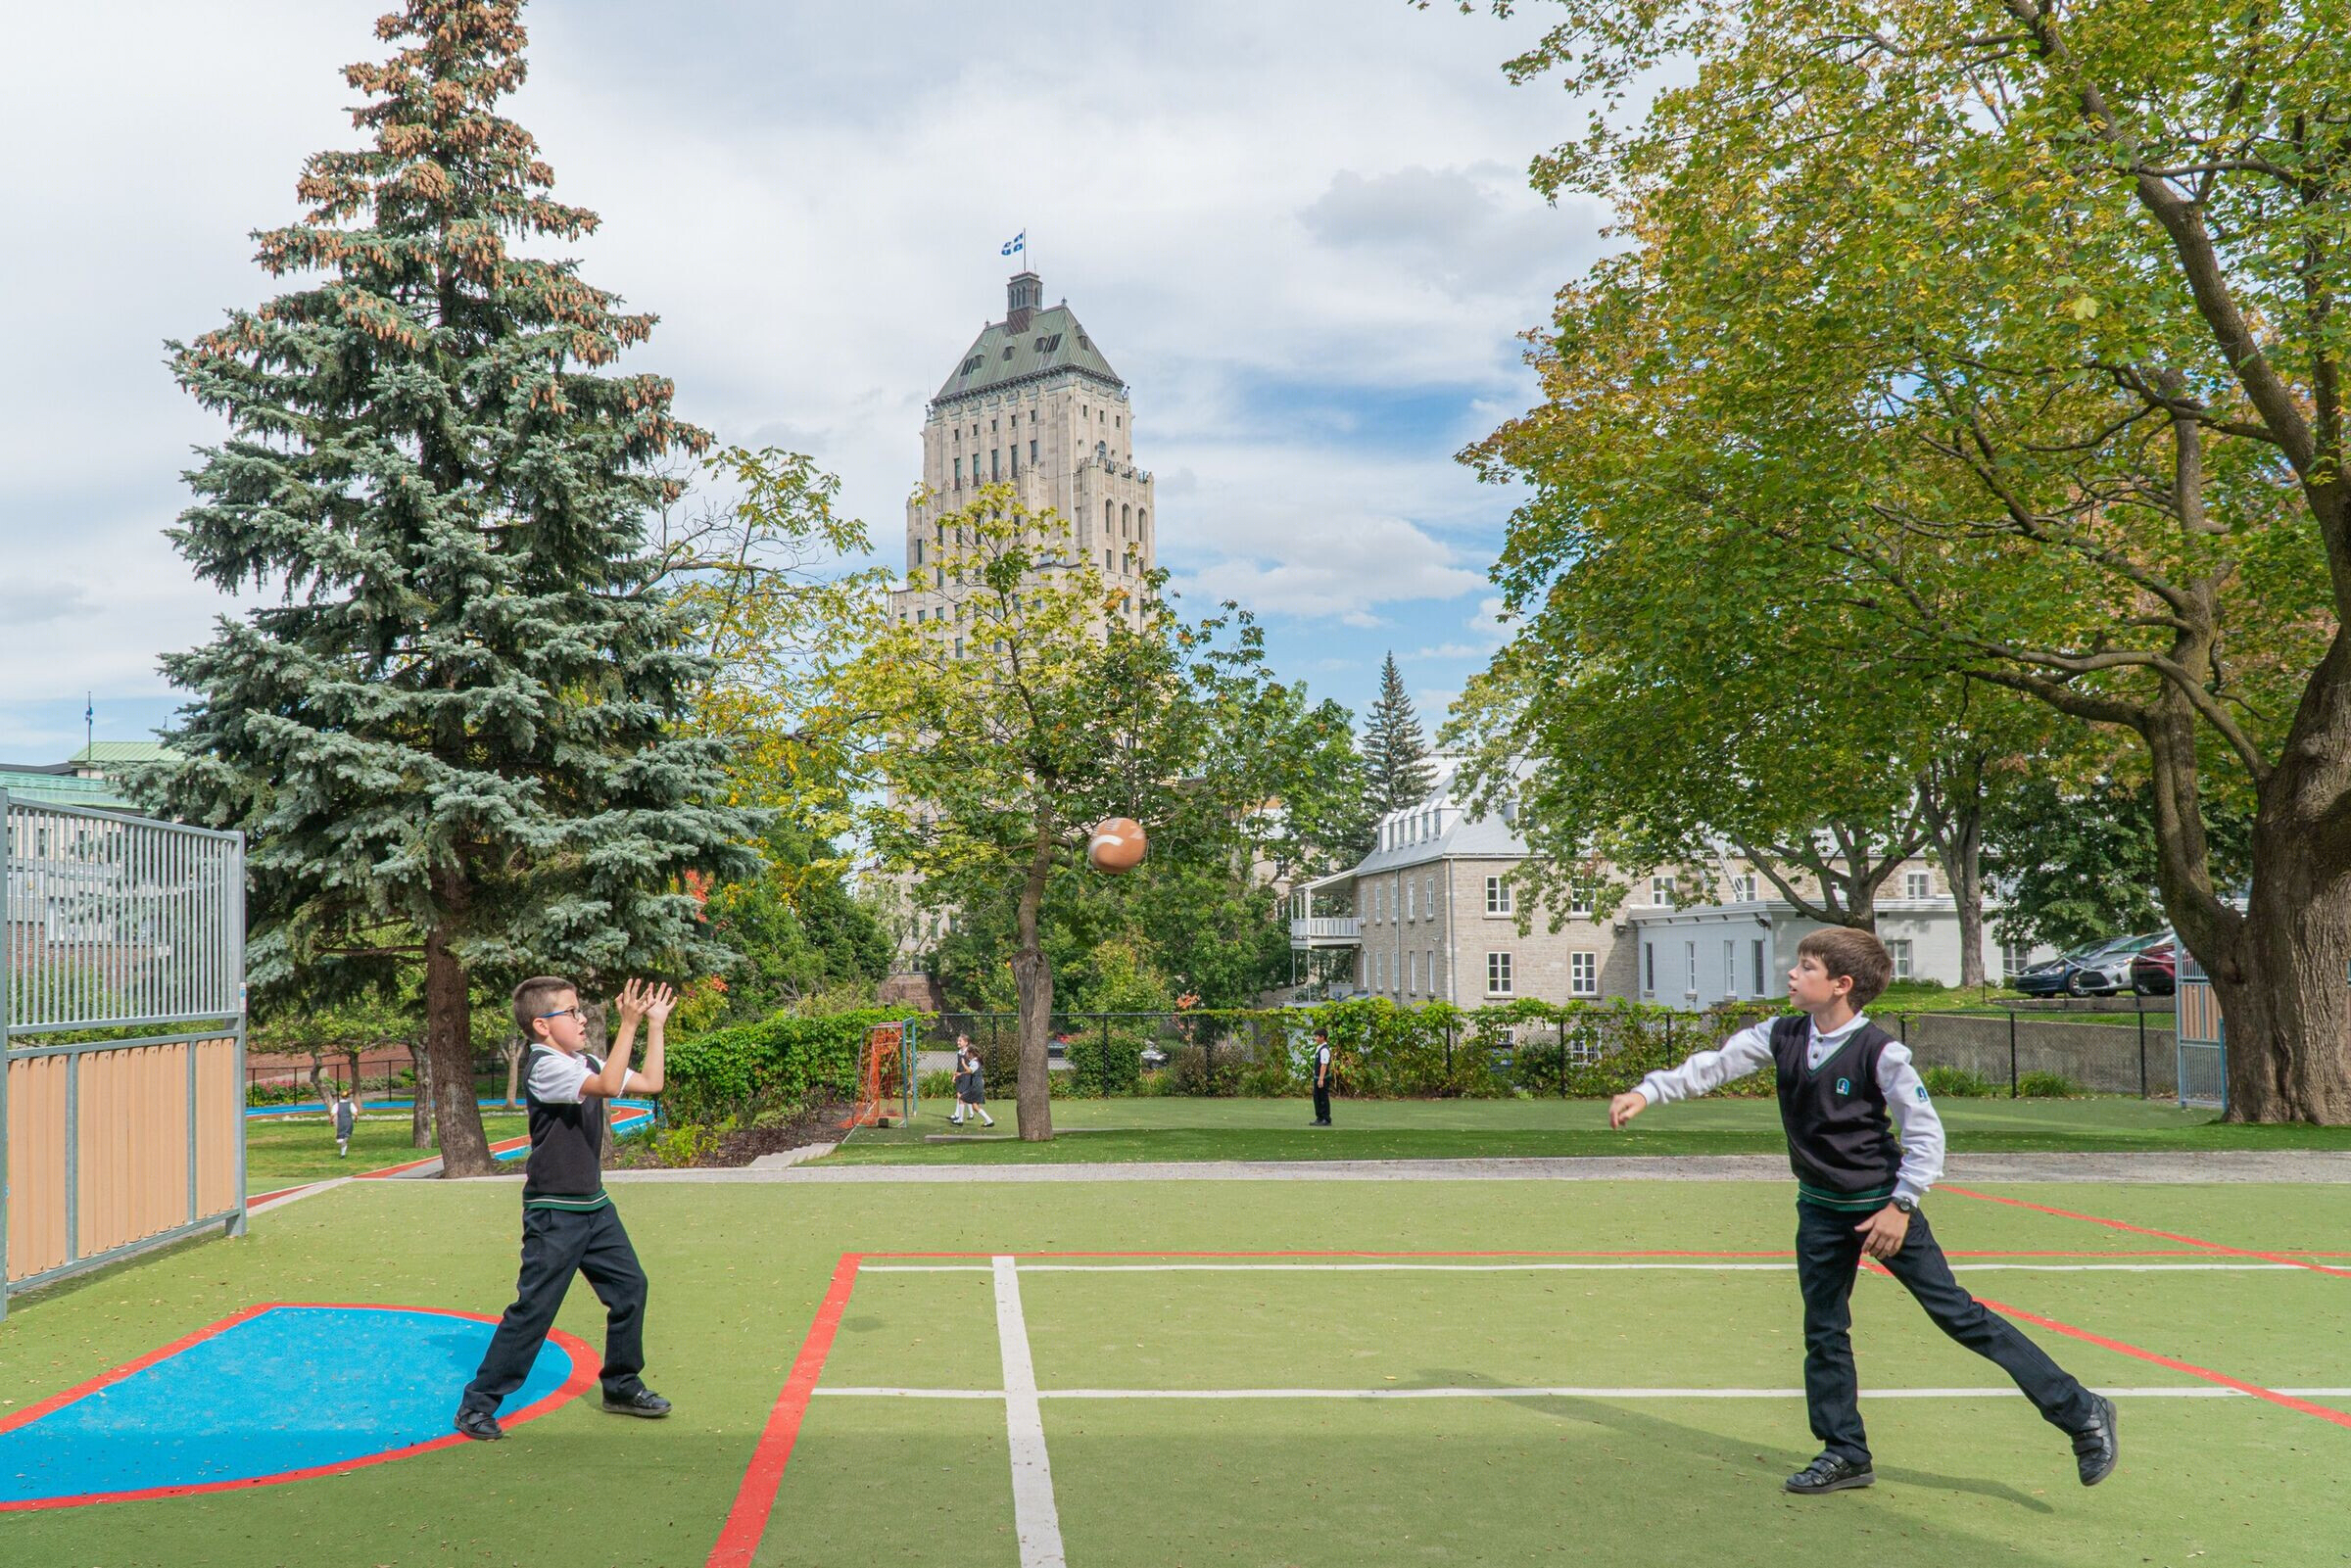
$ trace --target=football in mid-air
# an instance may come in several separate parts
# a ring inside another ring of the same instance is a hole
[[[1100,822],[1091,831],[1086,852],[1089,866],[1097,872],[1113,875],[1122,875],[1134,869],[1145,857],[1147,843],[1144,832],[1137,822],[1124,817],[1114,817]]]

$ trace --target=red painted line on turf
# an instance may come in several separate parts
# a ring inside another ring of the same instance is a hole
[[[225,1481],[0,1502],[0,1512],[34,1511],[126,1501],[160,1499],[283,1484],[343,1473],[473,1441],[454,1432],[425,1442],[328,1464]],[[276,1302],[250,1307],[40,1402],[0,1419],[0,1432],[7,1432],[111,1385],[274,1307],[412,1311],[496,1323],[498,1317],[459,1309],[425,1307],[387,1307],[380,1303]],[[592,1348],[566,1331],[551,1329],[547,1338],[564,1352],[572,1368],[564,1383],[545,1397],[500,1420],[505,1429],[537,1419],[584,1393],[598,1382],[600,1359]]]
[[[1977,1298],[1981,1305],[2003,1315],[2025,1321],[2071,1338],[2194,1377],[2351,1430],[2351,1414],[2293,1396],[2039,1314],[1986,1298]]]
[[[842,1255],[751,1457],[740,1489],[704,1568],[747,1568],[765,1532],[791,1453],[857,1277],[862,1255]]]
[[[2124,1221],[1946,1185],[1939,1190],[1955,1195],[2098,1225],[2121,1231],[2177,1242],[2211,1253],[2276,1262],[2337,1277],[2351,1277],[2351,1270],[2309,1261],[2304,1257],[2239,1248],[2175,1232],[2140,1226]]]

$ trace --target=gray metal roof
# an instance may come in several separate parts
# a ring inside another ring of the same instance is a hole
[[[1074,371],[1120,390],[1125,385],[1065,304],[1033,311],[1024,329],[1015,334],[1006,322],[991,323],[979,335],[936,396],[935,402],[957,400],[1062,370]]]

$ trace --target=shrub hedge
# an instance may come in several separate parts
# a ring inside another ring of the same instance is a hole
[[[1437,1001],[1410,1008],[1372,997],[1307,1008],[1194,1012],[1170,1016],[1167,1035],[1136,1027],[1074,1029],[1064,1043],[1068,1069],[1050,1077],[1054,1096],[1142,1094],[1285,1096],[1308,1092],[1315,1028],[1329,1030],[1341,1093],[1357,1097],[1609,1096],[1781,1009],[1762,1003],[1733,1003],[1698,1014],[1624,1000],[1553,1004],[1528,1000],[1469,1011]],[[817,1018],[787,1015],[706,1033],[670,1047],[666,1113],[676,1122],[714,1122],[750,1105],[796,1108],[824,1095],[849,1096],[865,1030],[900,1015],[869,1009]],[[1010,1099],[1017,1075],[1017,1053],[1008,1037],[981,1044],[990,1099]],[[1768,1069],[1721,1091],[1739,1096],[1770,1096],[1775,1080]],[[1166,1067],[1144,1072],[1139,1052],[1157,1037],[1173,1044]],[[945,1086],[936,1073],[920,1082],[927,1099]],[[946,1043],[926,1036],[927,1049]]]
[[[848,1098],[853,1089],[860,1048],[870,1026],[896,1022],[903,1016],[877,1008],[817,1017],[782,1014],[754,1022],[719,1029],[673,1044],[668,1048],[664,1104],[668,1118],[696,1124],[720,1120],[752,1104],[796,1109],[827,1095]]]

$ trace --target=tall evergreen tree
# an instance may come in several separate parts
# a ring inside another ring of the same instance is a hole
[[[631,969],[683,974],[718,959],[682,874],[749,875],[755,819],[725,804],[720,747],[674,727],[703,667],[646,539],[646,515],[677,492],[651,465],[664,451],[702,451],[710,438],[673,416],[667,380],[608,369],[654,322],[579,278],[576,263],[523,254],[521,241],[580,239],[598,218],[550,199],[552,175],[529,134],[495,109],[524,78],[519,0],[409,0],[376,26],[393,58],[347,69],[370,147],[313,155],[298,186],[307,217],[256,235],[262,267],[303,285],[171,352],[177,381],[231,427],[186,478],[196,499],[169,537],[207,582],[279,590],[276,602],[216,624],[213,641],[163,665],[193,696],[171,740],[176,759],[146,785],[165,809],[251,833],[251,974],[266,996],[329,999],[421,975],[433,1105],[450,1174],[491,1168],[475,1102],[469,1010],[525,972],[565,971],[596,986]]]
[[[1374,816],[1400,810],[1425,798],[1434,781],[1425,738],[1392,651],[1384,659],[1379,695],[1371,711],[1364,741],[1368,800]]]

